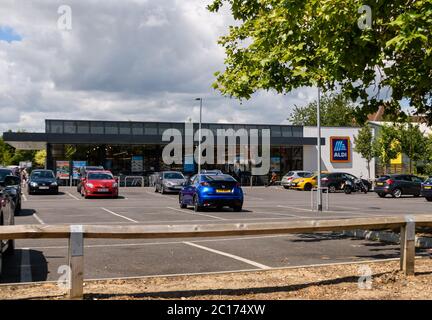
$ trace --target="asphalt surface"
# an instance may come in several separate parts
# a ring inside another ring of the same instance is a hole
[[[268,188],[257,187],[244,189],[246,195],[243,212],[234,212],[228,208],[221,211],[211,210],[195,213],[192,208],[179,209],[177,194],[163,195],[154,192],[152,188],[121,188],[119,199],[83,199],[74,188],[61,188],[60,195],[24,195],[22,213],[16,217],[16,224],[110,224],[114,225],[155,224],[195,224],[247,222],[282,222],[310,219],[325,219],[416,214],[430,214],[432,205],[421,198],[406,197],[399,199],[387,198],[381,199],[375,193],[346,195],[342,193],[329,194],[329,211],[318,213],[311,209],[311,193],[284,189],[277,186]],[[128,240],[85,240],[85,279],[131,277],[266,269],[306,265],[396,258],[399,257],[399,246],[395,245],[341,237],[331,233],[314,234],[259,236],[194,239]],[[58,269],[63,265],[67,265],[67,240],[28,239],[16,241],[16,253],[4,260],[2,283],[41,281],[57,281],[62,274]],[[428,253],[417,251],[421,255]]]

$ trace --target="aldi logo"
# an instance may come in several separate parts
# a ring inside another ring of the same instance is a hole
[[[351,161],[350,156],[350,137],[330,137],[331,153],[331,162],[349,162]]]

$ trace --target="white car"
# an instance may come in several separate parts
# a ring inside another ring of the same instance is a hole
[[[296,179],[299,178],[301,178],[309,175],[313,173],[310,171],[289,171],[288,173],[284,175],[281,181],[281,185],[286,189],[289,189],[291,186],[291,182]]]

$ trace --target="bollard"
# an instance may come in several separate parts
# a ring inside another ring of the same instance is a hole
[[[83,233],[83,225],[71,225],[70,228],[69,249],[68,252],[69,274],[69,299],[82,299],[83,297],[84,264],[84,254],[83,250],[84,246]]]
[[[415,222],[413,216],[406,216],[405,219],[406,223],[405,226],[401,227],[401,238],[400,249],[401,255],[400,259],[401,269],[404,271],[405,275],[415,275]]]

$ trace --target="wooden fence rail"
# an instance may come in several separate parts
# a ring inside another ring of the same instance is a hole
[[[414,275],[415,239],[415,227],[432,227],[432,215],[413,215],[409,216],[399,216],[314,220],[271,223],[241,223],[219,224],[187,225],[138,225],[118,226],[96,225],[27,225],[5,226],[0,227],[0,239],[38,239],[69,238],[68,258],[70,270],[69,281],[69,297],[73,299],[82,298],[83,294],[84,256],[84,238],[113,239],[144,239],[167,238],[185,238],[206,237],[283,234],[310,233],[328,231],[337,231],[358,229],[369,230],[367,229],[378,230],[389,229],[400,231],[401,236],[400,251],[400,268],[408,275]]]

